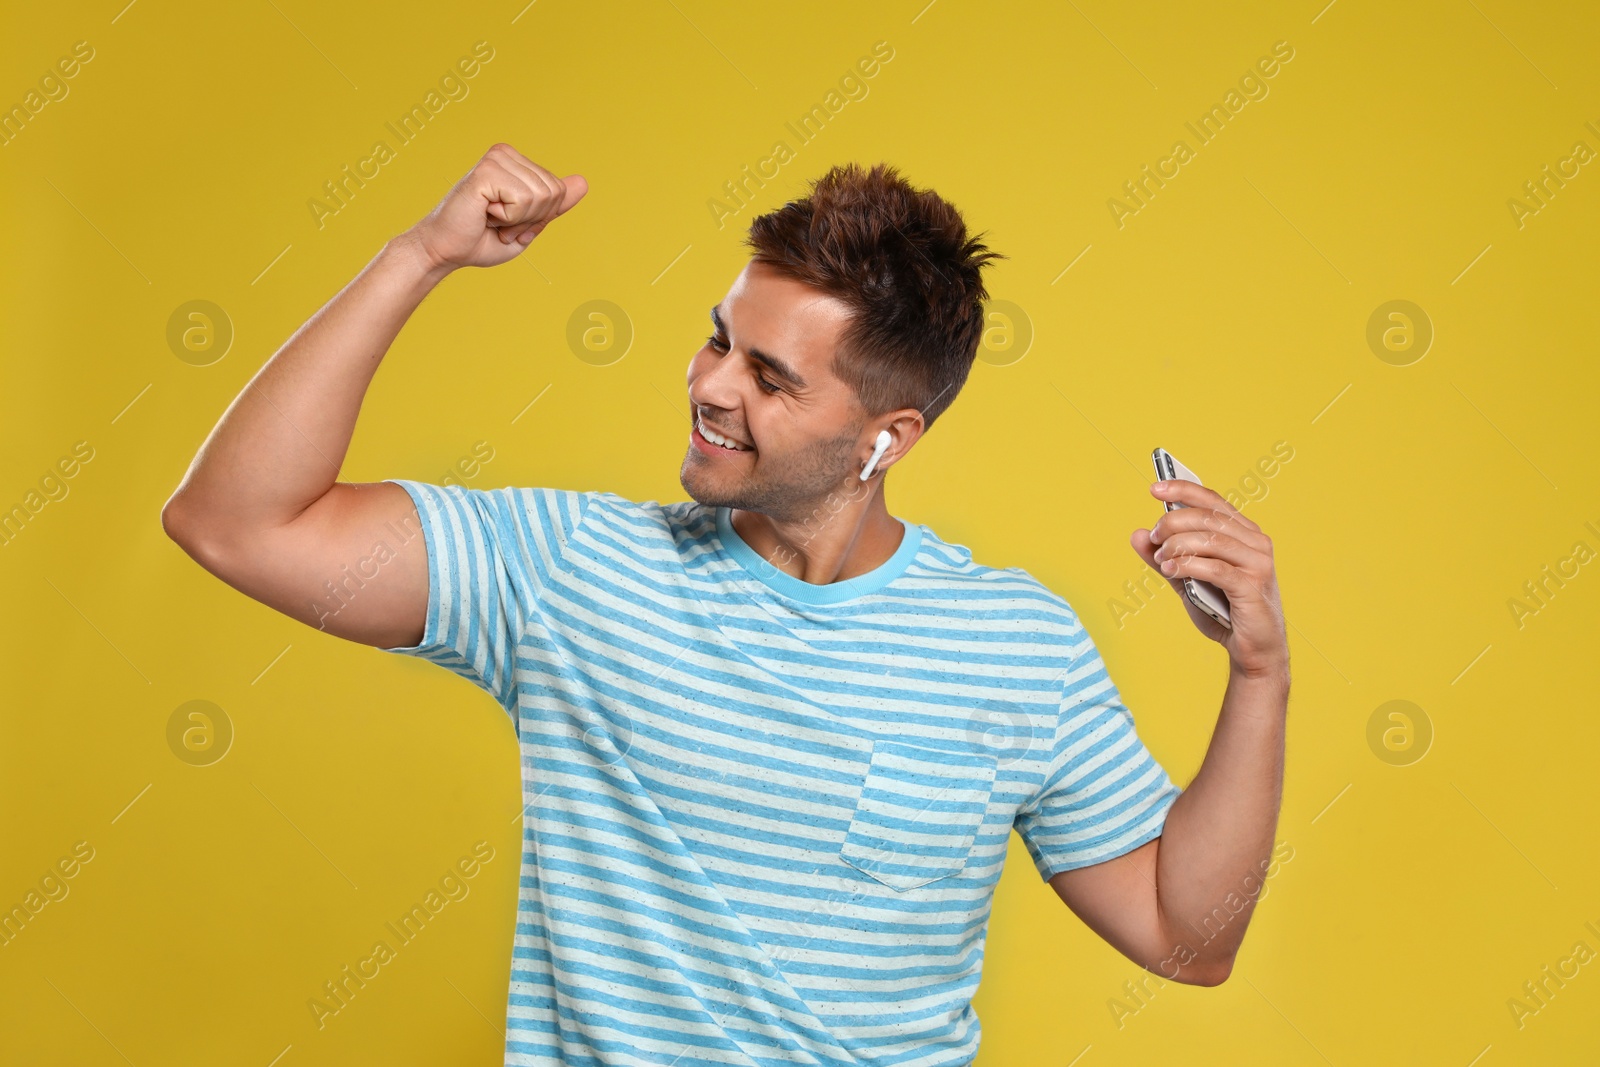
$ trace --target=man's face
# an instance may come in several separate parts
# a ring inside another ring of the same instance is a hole
[[[702,504],[760,512],[781,520],[797,521],[833,492],[852,486],[866,418],[854,390],[833,375],[831,367],[839,336],[850,318],[842,301],[778,274],[763,264],[750,261],[712,314],[715,331],[690,362],[687,379],[692,429],[679,480],[690,496]],[[728,438],[740,448],[729,450],[702,436],[702,430]]]

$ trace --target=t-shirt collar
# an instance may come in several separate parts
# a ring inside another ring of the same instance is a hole
[[[898,547],[890,557],[873,570],[851,578],[827,584],[810,583],[786,573],[763,558],[743,540],[732,525],[730,508],[718,506],[715,510],[716,530],[724,550],[747,574],[781,595],[810,604],[836,604],[877,592],[905,572],[921,548],[922,528],[898,517],[905,531]]]

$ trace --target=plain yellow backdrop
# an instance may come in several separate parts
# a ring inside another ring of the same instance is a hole
[[[673,501],[686,438],[684,370],[744,256],[743,226],[838,161],[887,162],[954,201],[997,251],[991,336],[961,398],[888,482],[890,507],[997,566],[1023,566],[1072,603],[1099,645],[1147,743],[1181,784],[1199,768],[1222,695],[1226,663],[1127,544],[1157,517],[1148,452],[1164,445],[1219,489],[1232,488],[1275,542],[1294,670],[1279,864],[1229,982],[1211,990],[1158,983],[1091,934],[1039,880],[1017,840],[995,902],[980,995],[984,1067],[1144,1064],[1542,1064],[1595,1062],[1600,1028],[1600,872],[1594,830],[1600,522],[1595,436],[1597,166],[1573,154],[1600,151],[1595,8],[1488,0],[1227,5],[908,1],[773,7],[712,2],[182,5],[114,0],[13,10],[0,43],[0,105],[28,111],[0,147],[5,242],[0,507],[38,508],[0,548],[4,677],[0,907],[14,908],[45,883],[57,893],[0,947],[0,1059],[9,1064],[497,1064],[517,885],[518,758],[510,722],[487,695],[437,667],[327,637],[251,601],[204,572],[162,534],[158,511],[224,407],[292,332],[499,140],[592,187],[588,199],[507,266],[451,276],[404,329],[370,390],[342,478],[442,480],[477,451],[469,486],[548,485]],[[495,856],[400,956],[320,1029],[306,1003],[482,840]],[[168,722],[193,699],[220,707],[233,736],[220,760],[184,762]],[[573,352],[567,320],[592,299],[616,304],[633,332],[622,358]],[[406,145],[387,130],[482,41],[494,54]],[[234,335],[221,359],[202,333],[172,345],[168,322],[191,300],[216,305]],[[336,212],[309,206],[381,139],[394,153]],[[1193,154],[1141,203],[1124,191],[1182,140]],[[781,142],[791,156],[741,204],[724,190]],[[1231,106],[1226,97],[1280,41],[1293,55]],[[1187,129],[1216,104],[1229,120],[1208,144]],[[845,77],[882,42],[893,55],[868,78]],[[806,144],[789,128],[816,105],[827,120]],[[80,41],[93,57],[50,81]]]

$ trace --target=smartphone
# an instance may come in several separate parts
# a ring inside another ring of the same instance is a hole
[[[1185,577],[1182,582],[1185,594],[1196,607],[1220,624],[1231,629],[1231,620],[1228,600],[1225,593],[1213,583]],[[1180,479],[1203,485],[1201,479],[1163,448],[1158,447],[1151,454],[1158,480]],[[1164,501],[1165,510],[1169,511],[1190,506],[1174,501]]]

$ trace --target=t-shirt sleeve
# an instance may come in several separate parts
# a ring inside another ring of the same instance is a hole
[[[517,708],[515,665],[516,650],[539,597],[566,564],[566,544],[582,521],[591,494],[560,490],[507,487],[489,490],[388,478],[406,490],[417,508],[427,556],[429,592],[423,635],[418,645],[381,650],[430,660],[487,690],[515,720]]]
[[[1020,808],[1015,825],[1042,878],[1115,858],[1161,835],[1168,810],[1181,792],[1139,738],[1132,718],[1086,630],[1066,675],[1052,752],[1041,789]]]

